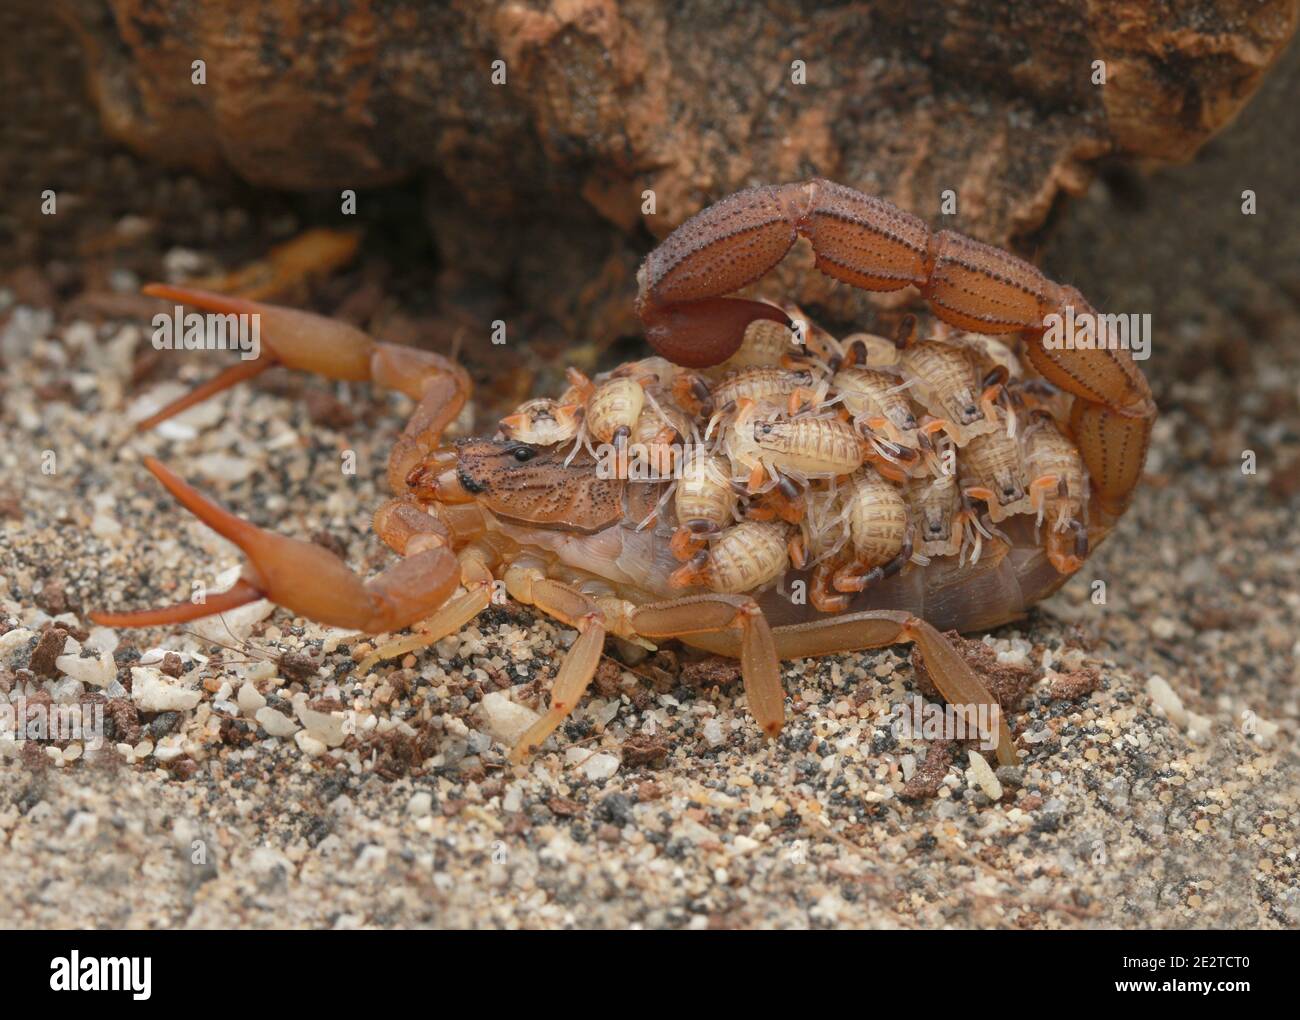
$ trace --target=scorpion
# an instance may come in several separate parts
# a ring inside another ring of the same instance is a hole
[[[1054,283],[1023,259],[951,231],[933,232],[919,219],[885,201],[822,179],[738,191],[685,221],[648,254],[640,269],[635,307],[657,356],[590,379],[572,371],[566,392],[523,404],[493,436],[442,442],[470,396],[468,373],[438,353],[377,341],[355,327],[314,314],[184,287],[153,284],[144,293],[216,312],[261,315],[262,357],[235,365],[139,424],[143,430],[274,365],[396,389],[414,400],[414,410],[392,448],[386,470],[392,496],[374,514],[373,529],[401,559],[368,581],[321,545],[264,530],[228,512],[150,456],[143,464],[182,506],[242,550],[246,563],[235,585],[201,604],[90,615],[111,628],[178,624],[265,598],[301,617],[356,632],[389,635],[419,626],[376,647],[360,668],[431,646],[487,609],[498,580],[512,597],[577,631],[553,678],[548,707],[510,750],[513,762],[525,761],[566,719],[593,680],[608,634],[648,648],[670,639],[738,660],[748,708],[763,733],[778,735],[786,713],[779,661],[914,643],[944,700],[993,711],[999,763],[1018,761],[1011,732],[991,692],[942,632],[986,630],[1014,620],[1062,585],[1122,515],[1140,478],[1157,408],[1130,352],[1044,343],[1048,316],[1092,312],[1077,290]],[[899,390],[828,348],[810,357],[784,307],[733,295],[772,270],[801,237],[810,242],[819,271],[868,292],[917,288],[948,335],[900,341]],[[687,462],[679,477],[641,484],[603,470],[590,439],[626,450],[634,436],[702,442],[701,459]],[[807,604],[789,597],[789,578],[810,579],[817,595]],[[739,426],[750,429],[742,461],[727,452]],[[997,338],[1020,334],[1025,365]],[[977,365],[1000,364],[982,388]],[[895,444],[903,429],[919,448]]]

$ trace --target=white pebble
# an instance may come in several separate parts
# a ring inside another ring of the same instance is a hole
[[[970,766],[965,773],[968,786],[973,789],[981,789],[992,801],[998,801],[1002,796],[1003,790],[1000,782],[984,758],[978,752],[972,751],[968,754]]]
[[[489,734],[504,744],[514,746],[527,730],[541,717],[525,706],[512,702],[504,692],[494,691],[484,696],[478,707],[478,714],[482,724]]]
[[[733,852],[739,854],[745,854],[750,853],[762,846],[758,841],[748,836],[742,834],[735,837],[731,845]]]
[[[1270,744],[1277,738],[1280,728],[1278,723],[1260,718],[1255,718],[1253,724],[1253,732],[1247,731],[1247,736],[1253,736],[1259,743]]]
[[[55,665],[64,674],[79,682],[100,688],[107,687],[116,677],[117,670],[113,657],[108,651],[100,652],[98,659],[81,657],[76,655],[61,655],[56,658]]]
[[[283,738],[291,736],[298,732],[300,728],[294,721],[281,713],[268,707],[264,707],[257,710],[254,714],[254,719],[270,736]]]
[[[118,537],[122,531],[122,527],[115,517],[105,512],[98,512],[93,515],[90,524],[90,531],[96,538],[105,539],[112,539]]]
[[[1193,712],[1187,712],[1187,738],[1194,743],[1203,743],[1207,741],[1213,730],[1213,721],[1209,718]]]
[[[1147,681],[1147,692],[1157,707],[1161,709],[1172,722],[1181,729],[1185,729],[1188,722],[1188,714],[1181,699],[1164,678],[1158,675],[1152,675]]]
[[[356,863],[358,870],[380,870],[385,866],[387,859],[387,849],[375,844],[368,844],[359,852]]]
[[[412,795],[408,802],[407,809],[410,815],[417,818],[427,816],[432,812],[432,795],[426,791],[419,791]]]
[[[89,649],[110,654],[116,651],[120,639],[117,631],[111,628],[103,627],[95,627],[90,630],[86,645]]]
[[[1158,617],[1151,622],[1150,628],[1154,636],[1162,640],[1171,640],[1177,635],[1177,624],[1172,620],[1166,617]]]
[[[280,869],[287,875],[292,875],[296,872],[294,866],[287,856],[276,848],[263,846],[254,849],[247,862],[249,869],[256,874],[265,875],[273,873],[276,869]]]
[[[34,632],[25,628],[16,628],[0,636],[0,658],[8,661],[20,650],[25,648],[30,639],[36,636]]]
[[[163,680],[161,672],[153,667],[132,667],[132,699],[140,710],[148,712],[179,711],[189,711],[197,706],[202,696],[200,691],[186,689]]]
[[[97,829],[98,819],[94,813],[83,811],[78,811],[71,817],[65,834],[71,838],[78,838],[94,835]]]
[[[211,480],[237,483],[246,480],[256,469],[255,463],[248,458],[236,457],[221,453],[211,453],[202,456],[191,462],[195,473]]]
[[[316,711],[307,706],[305,694],[295,697],[294,705],[295,711],[306,730],[312,737],[331,748],[340,746],[346,739],[345,719],[341,714]]]
[[[594,781],[609,779],[616,774],[621,764],[619,759],[613,755],[604,753],[597,753],[590,756],[581,766],[581,770],[587,779]]]
[[[258,711],[267,705],[267,700],[257,689],[253,683],[246,682],[240,687],[237,697],[237,703],[243,715],[250,718],[256,718]]]
[[[225,644],[244,642],[249,636],[254,626],[273,612],[275,607],[272,602],[262,599],[217,615],[194,621],[191,625],[194,631],[208,641]]]

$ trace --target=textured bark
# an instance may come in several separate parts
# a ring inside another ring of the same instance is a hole
[[[1005,246],[1041,226],[1057,197],[1085,186],[1091,161],[1108,154],[1184,160],[1237,112],[1290,37],[1297,18],[1297,0],[1002,0],[986,3],[898,0],[848,6],[778,0],[748,2],[617,0],[463,0],[455,3],[263,0],[196,3],[168,0],[62,0],[56,8],[82,41],[89,83],[109,133],[152,159],[214,173],[225,166],[255,185],[294,190],[369,188],[417,176],[426,181],[427,215],[453,281],[486,278],[575,331],[626,330],[635,263],[648,246],[706,203],[746,185],[821,175],[886,197],[926,218]],[[862,299],[810,272],[806,252],[783,269],[778,285],[838,317],[861,314]],[[949,189],[958,197],[955,216],[940,216],[941,193]],[[191,84],[191,63],[206,60],[207,85]],[[792,84],[792,62],[805,62],[807,84]],[[642,216],[642,194],[655,193],[656,214]],[[1092,84],[1096,60],[1105,61],[1106,85]],[[506,84],[491,82],[496,60],[505,61]]]

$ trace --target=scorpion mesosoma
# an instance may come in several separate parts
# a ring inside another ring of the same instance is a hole
[[[725,486],[729,460],[715,443],[708,464],[683,477],[696,486],[675,503],[664,490],[601,472],[581,422],[608,383],[581,379],[534,425],[535,414],[509,417],[496,436],[443,446],[441,438],[470,395],[465,371],[439,354],[378,342],[356,328],[300,311],[175,286],[151,285],[146,293],[219,313],[260,313],[264,340],[262,358],[240,363],[140,424],[144,429],[275,364],[397,389],[416,401],[414,411],[389,457],[387,480],[394,494],[374,515],[374,530],[403,559],[367,582],[320,545],[270,533],[219,508],[152,457],[145,465],[185,508],[244,551],[247,563],[239,582],[203,604],[91,616],[108,627],[169,625],[224,611],[264,597],[305,618],[367,634],[419,629],[382,645],[360,667],[424,648],[459,630],[489,605],[498,578],[513,597],[578,630],[553,682],[549,707],[510,752],[517,762],[534,752],[563,721],[591,683],[608,633],[648,647],[670,638],[739,660],[748,707],[764,732],[778,734],[785,718],[779,661],[915,642],[942,696],[953,704],[994,708],[997,702],[940,629],[983,630],[1021,617],[1029,606],[1055,591],[1111,529],[1139,480],[1156,409],[1144,378],[1126,350],[1051,349],[1043,343],[1045,317],[1090,310],[1077,291],[1051,282],[1022,259],[948,231],[937,232],[889,203],[823,180],[750,189],[719,201],[680,226],[647,256],[639,275],[637,308],[650,342],[664,358],[622,367],[606,377],[619,388],[617,427],[610,438],[623,445],[646,414],[658,413],[651,432],[696,440],[717,411],[707,400],[694,437],[680,435],[691,415],[669,400],[673,392],[703,393],[709,387],[695,375],[736,355],[753,322],[789,324],[780,307],[727,296],[760,278],[802,237],[810,240],[819,270],[865,290],[895,290],[912,285],[944,324],[981,334],[1022,334],[1029,366],[1073,402],[1067,414],[1034,408],[1034,459],[1058,472],[1025,480],[1040,516],[1010,516],[989,532],[978,562],[963,555],[911,556],[911,530],[901,543],[902,505],[914,506],[911,489],[934,486],[919,473],[930,455],[893,467],[911,502],[891,501],[890,540],[873,562],[854,565],[851,550],[838,571],[825,559],[813,569],[808,544],[794,534],[805,497],[812,510],[839,505],[837,492],[868,492],[848,475],[763,487],[763,471],[732,465],[731,492]],[[821,576],[824,589],[812,605],[799,604],[768,578],[789,535],[793,570]],[[916,539],[944,539],[958,490],[946,476],[927,505],[927,527]],[[959,544],[961,517],[979,519],[979,500],[991,500],[988,488],[971,485],[961,498],[953,540],[924,542],[925,547],[953,554]],[[765,583],[754,590],[708,590],[707,579],[745,577],[746,557],[762,559]],[[1006,764],[1017,756],[1006,720],[998,718],[997,755]],[[764,416],[794,421],[819,409],[765,407]],[[758,365],[776,369],[770,329],[759,346]],[[702,506],[704,518],[679,524],[674,506]],[[761,558],[741,528],[764,528]],[[915,409],[928,436],[944,425]],[[726,563],[709,559],[709,549],[733,548]],[[992,398],[986,401],[992,427],[1003,428]],[[881,443],[863,424],[864,451]],[[809,359],[797,354],[800,389]],[[843,367],[838,357],[821,378],[832,378]],[[849,575],[833,592],[825,579]],[[878,561],[903,549],[883,570]]]

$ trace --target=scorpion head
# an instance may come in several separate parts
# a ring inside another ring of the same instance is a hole
[[[511,440],[469,439],[456,443],[454,477],[458,489],[500,518],[530,526],[590,533],[617,523],[623,515],[623,479],[601,477],[594,459],[583,450],[569,460],[570,446],[540,446]]]

